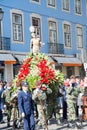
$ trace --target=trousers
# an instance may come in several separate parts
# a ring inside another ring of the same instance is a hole
[[[26,115],[23,119],[24,126],[24,130],[35,130],[35,123],[34,118],[34,114],[29,114],[31,115]]]

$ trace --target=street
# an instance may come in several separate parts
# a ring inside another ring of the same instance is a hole
[[[48,130],[68,130],[66,129],[71,130],[72,130],[74,129],[68,128],[67,129],[67,124],[61,125],[57,125],[55,120],[56,119],[52,118],[51,123],[52,124],[48,125]],[[12,128],[12,124],[11,122],[11,127],[7,128],[6,119],[6,117],[4,117],[5,124],[4,122],[4,124],[0,124],[0,130],[13,130]],[[82,129],[79,130],[87,130],[87,122],[83,122],[83,126]],[[20,130],[23,130],[23,127],[21,126]],[[78,130],[77,129],[77,127],[75,127],[74,130]],[[14,129],[17,130],[19,129]],[[42,130],[44,129],[39,129]],[[37,128],[36,130],[38,130]]]

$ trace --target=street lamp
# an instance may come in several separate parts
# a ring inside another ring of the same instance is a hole
[[[2,48],[2,36],[1,38],[2,34],[1,23],[1,22],[3,18],[4,12],[1,7],[0,10],[0,51]]]
[[[0,22],[3,18],[4,12],[2,9],[3,8],[0,8]]]

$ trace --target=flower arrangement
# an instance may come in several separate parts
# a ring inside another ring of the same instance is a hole
[[[58,70],[54,70],[56,69],[53,67],[54,62],[50,61],[49,57],[47,55],[40,53],[39,52],[37,56],[37,54],[35,55],[36,54],[32,55],[30,52],[23,61],[23,63],[20,68],[19,71],[18,75],[16,75],[16,76],[13,82],[14,82],[17,87],[17,82],[20,82],[24,80],[25,81],[29,82],[29,89],[32,90],[32,89],[35,85],[36,81],[39,81],[37,80],[41,81],[42,84],[45,84],[49,86],[53,84],[59,85],[60,86],[63,82],[64,77],[62,73]]]

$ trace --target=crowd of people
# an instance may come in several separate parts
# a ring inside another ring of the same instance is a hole
[[[87,77],[84,77],[82,80],[80,76],[77,76],[71,75],[70,78],[66,78],[66,76],[63,83],[61,86],[50,86],[43,84],[39,81],[36,82],[36,86],[33,87],[32,91],[33,92],[29,91],[29,83],[24,81],[20,84],[21,83],[17,84],[17,88],[13,93],[12,90],[12,83],[10,82],[0,82],[0,124],[5,122],[4,121],[3,114],[6,113],[7,119],[7,127],[10,127],[11,119],[13,122],[13,129],[18,128],[20,128],[20,123],[22,123],[24,127],[24,130],[35,130],[36,128],[36,124],[38,130],[42,128],[45,130],[48,130],[48,126],[49,124],[50,126],[53,115],[56,121],[57,125],[62,125],[66,123],[68,128],[73,128],[78,127],[76,128],[81,129],[82,127],[82,122],[87,120]],[[61,112],[62,109],[62,114]]]

